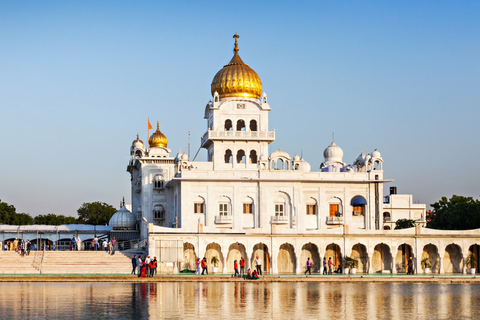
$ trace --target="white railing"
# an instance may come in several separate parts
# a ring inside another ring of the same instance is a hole
[[[353,211],[353,216],[361,216],[362,215],[362,211]]]
[[[229,215],[216,215],[215,218],[214,222],[217,224],[221,224],[232,223],[233,219],[233,216]]]
[[[202,144],[208,140],[213,138],[232,139],[242,138],[247,139],[258,139],[275,140],[275,131],[229,131],[213,130],[209,130],[201,137]]]
[[[272,216],[271,219],[271,223],[274,224],[286,224],[290,221],[289,220],[288,216]]]
[[[330,225],[340,225],[344,223],[344,221],[343,217],[329,216],[327,219],[326,223]]]
[[[391,221],[391,217],[385,217],[383,218],[384,222],[390,222]]]

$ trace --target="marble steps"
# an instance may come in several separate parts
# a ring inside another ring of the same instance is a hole
[[[131,257],[134,255],[127,255],[117,251],[114,255],[110,255],[105,252],[83,251],[46,251],[44,257],[41,267],[42,274],[130,274],[131,270]],[[0,254],[0,274],[38,274],[39,272],[41,257],[41,252],[31,252],[30,256],[21,257],[18,253],[1,251]]]

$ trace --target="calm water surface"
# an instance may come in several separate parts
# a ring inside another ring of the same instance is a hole
[[[133,319],[163,318],[176,319],[327,319],[480,319],[480,284],[397,284],[331,283],[290,283],[230,282],[226,283],[204,282],[182,283],[136,283],[132,284],[114,283],[27,283],[23,284],[13,283],[0,284],[0,319]]]

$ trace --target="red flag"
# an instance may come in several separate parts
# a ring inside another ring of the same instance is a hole
[[[153,129],[153,128],[148,118],[148,130]]]

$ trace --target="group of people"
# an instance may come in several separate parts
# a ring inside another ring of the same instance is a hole
[[[18,252],[22,255],[20,256],[29,255],[31,248],[32,250],[32,245],[28,238],[27,241],[26,241],[22,239],[18,240],[19,239],[16,239],[13,241],[8,240],[4,245],[4,250],[7,251],[16,251]],[[35,243],[35,248],[34,248],[36,251],[36,245]]]
[[[131,274],[134,275],[138,274],[138,277],[152,277],[157,274],[157,266],[158,266],[156,257],[155,256],[152,260],[149,255],[148,257],[144,256],[143,260],[139,254],[138,259],[136,255],[134,255],[132,259],[132,270]]]
[[[234,273],[233,277],[241,277],[245,279],[258,279],[260,274],[262,276],[262,261],[257,254],[255,261],[254,259],[255,268],[256,269],[252,271],[249,267],[247,271],[247,275],[245,275],[245,260],[242,256],[239,261],[234,259]],[[207,260],[204,256],[201,261],[198,257],[196,260],[196,269],[195,274],[200,275],[208,274]],[[200,268],[203,269],[200,274]]]

